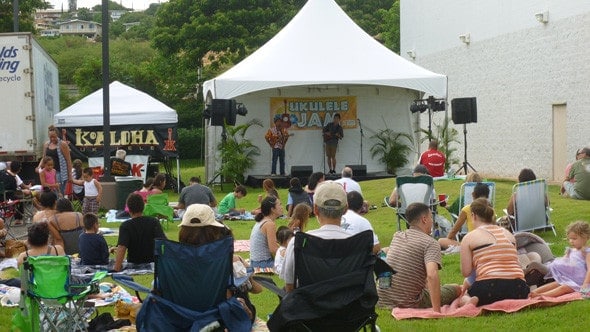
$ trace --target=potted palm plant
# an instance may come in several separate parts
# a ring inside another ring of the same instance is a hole
[[[385,164],[389,174],[396,174],[397,169],[404,166],[408,163],[408,154],[412,151],[413,139],[411,134],[396,132],[391,129],[387,128],[381,130],[370,138],[377,142],[372,146],[370,150],[372,158],[379,158],[378,160]]]
[[[225,134],[225,138],[217,145],[220,152],[221,163],[216,175],[221,175],[225,181],[236,181],[240,183],[244,183],[244,173],[249,169],[254,166],[256,156],[260,155],[260,149],[252,143],[249,139],[245,138],[248,129],[254,126],[258,126],[262,127],[262,122],[258,119],[250,119],[247,123],[235,126],[224,125]]]

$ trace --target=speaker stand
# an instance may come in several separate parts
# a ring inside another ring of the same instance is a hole
[[[477,172],[472,165],[468,162],[467,157],[467,133],[466,124],[463,124],[464,142],[464,160],[461,167],[453,174],[453,176],[457,175],[462,169],[465,175],[469,174],[468,173],[468,168],[470,168],[473,172]]]

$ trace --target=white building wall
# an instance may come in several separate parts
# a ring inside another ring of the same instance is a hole
[[[406,0],[401,2],[401,55],[406,57],[409,50],[414,50],[416,63],[432,71],[448,75],[448,87],[449,102],[456,97],[477,97],[478,123],[467,124],[468,160],[481,174],[515,178],[522,167],[532,168],[539,177],[550,179],[556,174],[560,177],[563,169],[553,170],[553,134],[552,126],[554,105],[565,104],[567,109],[566,146],[556,148],[567,150],[568,162],[573,160],[576,149],[590,143],[590,128],[587,114],[590,107],[590,12],[590,1],[536,1],[532,0],[514,1],[504,0],[488,1],[482,0],[460,1]],[[548,12],[548,23],[538,22],[534,14]],[[460,42],[459,35],[470,33],[471,43]],[[458,147],[458,157],[463,160],[463,145]],[[455,125],[460,132],[460,140],[463,141],[462,126]],[[434,116],[436,122],[442,121],[442,113]]]

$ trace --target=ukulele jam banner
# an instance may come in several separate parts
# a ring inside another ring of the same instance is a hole
[[[176,124],[157,124],[151,125],[144,124],[140,125],[123,125],[111,126],[110,135],[110,147],[109,155],[113,154],[116,149],[124,149],[128,155],[148,155],[158,158],[178,156],[177,145],[177,135]],[[102,127],[69,127],[65,128],[61,128],[61,138],[69,143],[72,155],[72,159],[78,158],[99,157],[103,156],[104,142],[104,133]]]
[[[280,115],[284,122],[289,122],[289,129],[303,130],[314,129],[312,130],[322,129],[324,126],[333,121],[333,117],[337,112],[341,118],[341,126],[345,129],[357,128],[357,105],[356,96],[342,96],[338,97],[299,98],[289,97],[276,97],[270,98],[270,122],[273,123],[275,116]]]

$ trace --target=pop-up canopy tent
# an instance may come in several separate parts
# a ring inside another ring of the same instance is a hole
[[[108,150],[109,155],[113,155],[114,151],[120,148],[126,150],[128,155],[146,155],[155,161],[164,161],[166,166],[170,156],[177,159],[177,176],[179,180],[179,166],[176,142],[177,138],[177,115],[176,111],[147,94],[116,81],[109,84],[110,126],[110,146]],[[104,148],[103,120],[103,92],[101,88],[54,116],[54,124],[62,130],[70,144],[72,158],[81,158],[102,157]]]
[[[374,134],[385,127],[414,135],[414,127],[409,109],[411,102],[425,93],[440,98],[447,98],[447,79],[444,75],[433,73],[406,60],[382,45],[356,25],[333,0],[309,0],[296,16],[273,38],[251,55],[229,70],[204,84],[204,95],[207,100],[234,98],[245,105],[249,111],[246,118],[237,118],[241,122],[250,117],[257,117],[269,123],[275,113],[286,113],[298,119],[297,125],[291,127],[293,135],[286,147],[287,165],[313,165],[314,171],[323,170],[323,157],[320,127],[330,121],[334,113],[338,112],[342,115],[345,132],[337,153],[338,167],[348,164],[365,164],[368,171],[384,170],[386,166],[375,160],[369,159],[369,149],[373,144],[369,135],[363,135],[363,125],[368,134]],[[220,127],[209,127],[207,133],[207,175],[210,180],[216,168],[215,154],[221,134]],[[264,140],[263,133],[248,137],[263,150],[261,155],[251,174],[270,174],[270,150]]]

